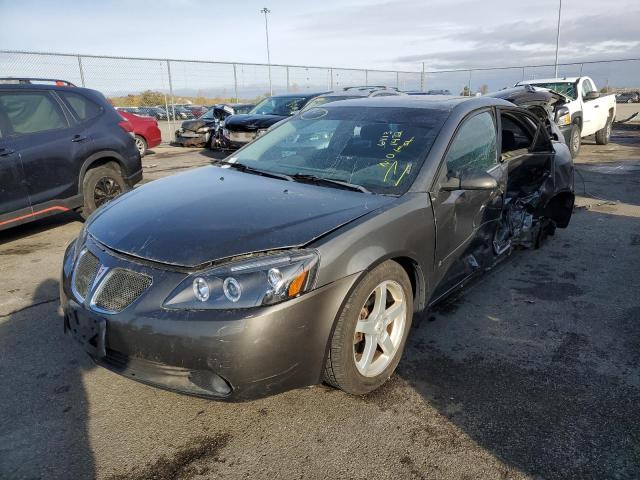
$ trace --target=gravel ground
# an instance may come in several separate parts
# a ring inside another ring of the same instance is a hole
[[[0,479],[72,479],[337,478],[493,479],[500,478],[640,478],[640,296],[640,130],[615,130],[612,144],[600,147],[586,141],[578,161],[578,205],[569,229],[559,230],[540,250],[520,251],[451,301],[415,319],[405,355],[389,384],[367,397],[353,397],[322,385],[248,403],[224,404],[174,394],[138,384],[94,366],[64,334],[57,296],[62,251],[82,225],[73,215],[55,217],[0,233],[1,294],[0,298]],[[197,149],[159,147],[144,160],[146,181],[208,163],[211,157]]]

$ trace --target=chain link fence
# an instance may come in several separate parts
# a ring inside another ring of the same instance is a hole
[[[521,81],[556,77],[555,64],[543,65],[508,67],[496,67],[434,71],[425,73],[424,82],[428,90],[448,89],[455,95],[470,92],[494,91],[510,87]],[[558,64],[557,77],[576,77],[584,75],[591,77],[595,82],[598,88],[617,91],[640,90],[640,58],[586,62],[578,62]]]
[[[190,103],[205,105],[222,102],[254,102],[268,95],[291,92],[324,91],[358,85],[384,85],[406,90],[449,90],[453,95],[499,90],[524,80],[555,76],[555,65],[546,65],[426,71],[424,63],[416,72],[369,69],[285,65],[272,65],[243,63],[123,57],[0,50],[0,77],[30,77],[63,79],[79,85],[99,90],[117,106],[149,106],[160,104],[167,107],[173,104]],[[614,87],[621,90],[640,89],[640,58],[597,62],[567,63],[558,65],[558,76],[572,76],[587,75],[593,78],[599,88]],[[173,132],[175,125],[169,124],[169,131]],[[143,92],[154,93],[144,97]]]

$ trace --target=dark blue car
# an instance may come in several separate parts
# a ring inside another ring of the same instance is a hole
[[[130,188],[143,178],[140,156],[135,144],[131,125],[118,114],[101,93],[93,90],[76,87],[67,81],[31,79],[0,79],[0,230],[57,213],[76,210],[86,217],[97,208]]]

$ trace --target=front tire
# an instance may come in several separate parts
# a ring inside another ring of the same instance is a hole
[[[595,135],[595,140],[598,145],[604,145],[608,144],[610,139],[611,133],[611,119],[608,119],[605,127],[598,131]]]
[[[573,124],[571,129],[569,147],[572,158],[576,158],[580,152],[581,144],[581,129],[577,124]]]
[[[138,150],[142,159],[147,153],[148,145],[146,141],[142,136],[136,135],[135,137],[135,141],[136,147]]]
[[[349,297],[340,314],[332,337],[323,375],[325,382],[350,394],[360,395],[368,393],[378,388],[388,380],[399,363],[411,325],[413,313],[413,297],[411,283],[405,270],[395,261],[386,261],[366,274]]]
[[[83,187],[84,205],[81,214],[85,219],[99,207],[115,198],[130,189],[123,178],[119,168],[114,165],[108,164],[90,169],[86,173],[83,182]]]

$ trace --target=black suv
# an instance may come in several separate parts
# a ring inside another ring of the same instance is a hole
[[[141,159],[132,134],[132,126],[119,115],[100,92],[76,87],[67,81],[40,79],[13,79],[0,79],[0,230],[56,213],[78,210],[85,218],[98,207],[130,188],[142,179]]]

